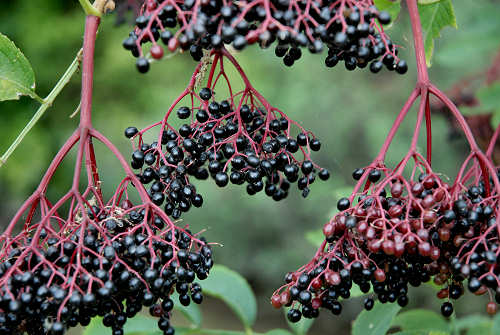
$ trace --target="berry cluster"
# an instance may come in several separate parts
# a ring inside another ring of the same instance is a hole
[[[318,317],[320,308],[329,310],[336,315],[341,312],[340,298],[348,298],[354,283],[365,293],[373,292],[365,299],[365,309],[373,309],[375,296],[380,303],[395,302],[402,306],[407,306],[409,286],[418,286],[432,279],[435,284],[442,287],[436,297],[446,300],[441,305],[441,313],[448,318],[453,312],[453,301],[464,295],[464,286],[477,295],[489,293],[490,300],[485,308],[488,314],[496,314],[497,308],[493,295],[500,304],[500,213],[499,209],[500,193],[499,171],[492,165],[491,156],[494,145],[490,145],[486,155],[480,151],[470,135],[468,128],[464,130],[471,146],[471,153],[461,167],[453,183],[445,182],[439,174],[433,172],[431,166],[430,127],[427,132],[428,150],[426,159],[417,150],[418,134],[425,115],[429,113],[428,92],[417,87],[402,110],[379,154],[370,166],[355,170],[352,175],[357,183],[350,197],[338,199],[337,208],[339,212],[322,228],[325,239],[312,260],[298,270],[287,274],[284,285],[274,293],[270,302],[276,307],[289,306],[288,319],[295,323],[303,317]],[[388,149],[404,117],[420,94],[422,95],[416,128],[409,152],[394,169],[390,169],[383,163]],[[456,108],[436,89],[432,92],[456,114]],[[408,164],[411,159],[414,163],[412,168]],[[409,173],[409,178],[404,177],[405,171]]]
[[[383,30],[382,25],[390,23],[391,19],[387,12],[378,10],[371,0],[343,0],[339,1],[287,0],[222,1],[192,0],[179,2],[172,0],[147,0],[143,6],[141,14],[136,20],[136,27],[124,41],[123,46],[138,58],[136,64],[139,71],[143,73],[149,71],[149,62],[142,45],[148,42],[152,43],[149,52],[152,59],[162,59],[165,49],[158,43],[160,39],[171,52],[179,49],[189,51],[194,60],[199,61],[203,55],[203,50],[218,50],[226,44],[231,44],[235,50],[241,50],[248,45],[258,43],[261,48],[267,48],[276,42],[275,55],[281,58],[286,66],[291,66],[302,56],[302,48],[307,47],[311,53],[321,53],[325,47],[329,49],[325,61],[326,67],[333,67],[340,61],[344,61],[346,69],[363,68],[370,64],[369,69],[376,74],[384,66],[403,75],[407,70],[407,62],[398,58],[398,49]]]
[[[246,186],[247,194],[252,195],[264,190],[266,195],[277,201],[286,198],[291,183],[296,183],[303,196],[307,197],[317,176],[322,180],[329,179],[329,172],[311,161],[309,156],[311,151],[318,151],[322,144],[315,136],[287,117],[283,112],[272,106],[253,88],[235,60],[227,51],[215,52],[213,62],[208,70],[210,74],[207,86],[195,93],[193,85],[200,74],[203,62],[197,68],[188,87],[173,104],[162,121],[140,131],[134,127],[130,127],[125,130],[125,136],[133,140],[137,139],[131,162],[132,168],[142,170],[137,175],[143,184],[151,184],[148,191],[152,202],[159,206],[165,204],[165,212],[176,219],[193,206],[198,207],[202,205],[203,199],[189,179],[189,177],[200,179],[212,178],[219,187],[226,187],[229,183]],[[224,71],[224,62],[225,58],[234,64],[245,84],[245,90],[238,92],[233,91]],[[216,85],[219,78],[226,80],[230,93],[225,100],[216,95]],[[161,127],[155,141],[150,144],[144,143],[144,134],[156,126]],[[189,120],[176,129],[171,124],[169,117],[174,110],[179,120]],[[215,75],[219,63],[219,73]],[[185,100],[189,105],[181,103]]]
[[[200,303],[203,299],[200,285],[195,282],[196,277],[201,280],[206,278],[213,264],[212,253],[204,238],[193,235],[187,228],[180,228],[157,206],[151,202],[146,191],[116,147],[91,125],[91,107],[93,72],[93,53],[99,18],[89,15],[86,20],[82,69],[81,116],[79,126],[57,153],[35,191],[19,209],[0,238],[0,335],[38,334],[60,335],[79,324],[85,326],[97,315],[103,316],[103,321],[113,335],[122,335],[124,323],[139,312],[143,306],[149,306],[152,315],[159,317],[158,327],[165,334],[175,334],[168,317],[174,305],[170,295],[177,290],[181,304]],[[105,202],[101,189],[103,182],[100,178],[93,142],[102,143],[119,162],[125,176],[109,200]],[[67,193],[57,199],[51,199],[49,186],[60,165],[75,146],[77,150],[72,181]]]
[[[134,317],[144,306],[149,307],[152,315],[159,317],[158,327],[165,334],[174,334],[174,330],[169,321],[169,316],[174,303],[170,298],[171,293],[176,289],[181,304],[189,305],[191,300],[200,304],[203,298],[200,285],[193,281],[205,279],[213,263],[211,250],[204,239],[194,238],[189,230],[177,228],[159,216],[147,214],[145,206],[133,207],[127,199],[120,207],[113,206],[101,208],[95,205],[88,208],[86,213],[79,212],[80,208],[74,213],[75,221],[57,234],[48,227],[40,229],[35,225],[26,230],[26,235],[7,244],[1,252],[5,255],[0,266],[1,287],[0,318],[0,334],[38,334],[48,327],[48,333],[55,335],[64,334],[67,329],[79,325],[85,326],[97,315],[102,316],[104,325],[111,328],[113,335],[123,334],[123,326],[128,318]]]
[[[464,280],[468,278],[468,288],[472,293],[485,294],[488,288],[497,291],[496,299],[500,304],[500,294],[497,264],[499,240],[496,213],[498,206],[497,200],[487,196],[483,181],[464,192],[456,192],[433,173],[424,173],[414,182],[408,182],[389,173],[390,179],[383,179],[378,185],[388,184],[389,194],[383,188],[373,194],[363,193],[354,206],[347,197],[340,199],[337,204],[340,213],[324,226],[325,241],[313,261],[297,272],[287,274],[285,286],[276,292],[271,301],[275,307],[292,306],[288,313],[289,320],[293,322],[300,320],[301,316],[308,318],[319,316],[319,307],[330,310],[335,315],[340,314],[342,307],[338,298],[348,298],[354,283],[365,293],[372,291],[380,303],[395,302],[402,306],[408,305],[408,286],[418,286],[433,279],[435,284],[444,286],[438,294],[439,299],[448,299],[441,306],[442,314],[447,317],[454,311],[451,301],[460,298],[464,292]],[[366,173],[370,182],[375,184],[381,177],[380,169],[355,169],[353,176],[356,180]],[[494,314],[498,308],[494,302],[488,302],[487,313]],[[364,303],[368,311],[374,306],[373,297],[367,297]]]

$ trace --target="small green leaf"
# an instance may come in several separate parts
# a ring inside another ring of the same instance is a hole
[[[284,309],[285,314],[285,318],[290,329],[297,335],[303,335],[307,334],[307,332],[313,324],[315,319],[310,319],[302,317],[299,322],[293,323],[288,320],[287,316],[286,316],[290,308],[291,307],[288,307]]]
[[[374,0],[374,3],[378,10],[382,11],[386,11],[390,14],[391,18],[391,22],[389,25],[390,27],[395,20],[396,20],[399,15],[401,8],[400,0]]]
[[[27,95],[39,99],[34,91],[35,85],[35,78],[33,70],[29,62],[20,50],[4,35],[0,33],[0,101],[9,100],[18,100],[21,95]]]
[[[188,306],[184,306],[181,304],[179,302],[177,293],[176,293],[172,295],[171,299],[175,302],[174,306],[174,310],[178,311],[179,312],[189,321],[196,327],[200,327],[202,322],[202,314],[197,304],[193,303],[189,304]]]
[[[500,108],[500,82],[490,86],[485,86],[481,88],[477,91],[477,98],[480,104],[481,109],[486,110],[496,110]]]
[[[324,241],[325,237],[321,229],[319,230],[311,230],[307,232],[306,231],[305,238],[311,245],[315,247],[319,247],[323,241]]]
[[[370,311],[363,310],[354,321],[352,333],[354,335],[385,335],[389,329],[394,318],[401,308],[398,304],[386,304],[376,303],[373,309]]]
[[[457,28],[456,18],[455,15],[451,0],[441,0],[426,4],[420,4],[418,6],[421,19],[421,23],[423,31],[427,66],[431,67],[431,61],[434,48],[434,39],[439,37],[441,30],[447,26]]]
[[[392,324],[393,326],[397,326],[404,331],[422,331],[427,333],[431,331],[449,332],[449,325],[442,316],[432,311],[421,309],[414,309],[397,315]]]
[[[247,328],[253,325],[256,319],[257,309],[256,299],[252,290],[245,278],[225,266],[217,265],[212,268],[210,275],[203,283],[203,292],[208,295],[222,300],[231,308]]]

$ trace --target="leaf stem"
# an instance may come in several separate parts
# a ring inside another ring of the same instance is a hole
[[[28,123],[20,133],[4,154],[0,158],[0,167],[3,166],[11,155],[16,149],[28,133],[40,119],[48,108],[52,105],[55,99],[70,80],[74,74],[78,70],[81,59],[82,50],[80,50],[71,64],[63,75],[59,80],[52,90],[45,99],[39,98],[41,102],[41,105]]]
[[[80,4],[87,15],[91,15],[99,17],[101,17],[102,13],[95,7],[91,4],[89,0],[79,0]]]

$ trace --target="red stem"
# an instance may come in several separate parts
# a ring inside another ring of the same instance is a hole
[[[428,86],[430,83],[426,65],[425,48],[423,40],[423,33],[417,4],[417,0],[406,0],[406,1],[411,22],[416,58],[418,79],[417,86],[423,85],[424,86]]]

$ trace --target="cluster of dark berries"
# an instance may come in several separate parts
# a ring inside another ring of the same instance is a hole
[[[139,144],[132,154],[131,166],[142,171],[136,175],[143,184],[151,184],[148,191],[152,201],[159,206],[164,204],[166,213],[176,219],[193,206],[198,207],[202,205],[203,199],[189,179],[191,177],[202,180],[211,177],[219,187],[225,187],[230,183],[238,185],[246,185],[247,194],[252,195],[262,191],[276,201],[286,198],[291,183],[296,183],[303,196],[307,197],[310,191],[310,186],[316,179],[327,180],[330,175],[328,170],[320,168],[310,160],[309,153],[320,149],[321,143],[318,139],[276,109],[257,105],[256,100],[244,95],[238,105],[235,97],[225,100],[214,100],[212,89],[204,88],[199,91],[200,106],[175,106],[178,119],[191,121],[175,129],[170,127],[162,130],[160,140],[149,144],[143,143],[143,133],[133,126],[125,129],[125,136],[129,138],[139,137]],[[298,134],[294,137],[291,132],[292,124],[299,128]]]
[[[23,239],[3,246],[0,268],[0,334],[39,334],[62,335],[71,327],[88,325],[93,317],[102,316],[104,326],[111,328],[110,333],[114,335],[123,335],[123,327],[128,318],[132,318],[144,307],[149,307],[151,315],[158,317],[158,328],[166,335],[171,335],[176,332],[170,323],[170,314],[174,305],[171,295],[175,290],[179,295],[178,301],[186,307],[190,302],[201,303],[203,299],[201,286],[194,280],[206,278],[213,264],[211,249],[203,238],[195,238],[188,229],[178,228],[142,207],[132,207],[129,201],[124,201],[121,208],[108,209],[92,206],[85,215],[79,215],[81,221],[75,223],[74,230],[69,230],[58,235],[47,229],[33,229]]]
[[[287,274],[284,285],[273,295],[271,302],[275,307],[292,306],[287,315],[290,321],[297,322],[302,316],[307,318],[318,317],[320,308],[329,309],[335,316],[341,312],[340,298],[348,298],[354,283],[365,293],[373,292],[365,300],[365,308],[369,310],[373,308],[375,296],[380,303],[395,302],[402,306],[408,305],[408,286],[418,286],[433,279],[434,283],[443,287],[436,296],[446,300],[441,307],[442,314],[448,318],[453,312],[453,301],[464,295],[464,280],[468,280],[467,288],[473,293],[480,295],[490,291],[490,297],[495,295],[496,302],[500,304],[499,253],[498,194],[488,193],[483,180],[465,189],[444,183],[439,176],[431,172],[422,173],[416,181],[408,181],[385,168],[358,169],[353,172],[354,180],[365,178],[368,186],[362,194],[357,194],[357,204],[351,204],[351,199],[343,198],[336,204],[340,212],[323,227],[325,240],[313,260],[298,271]],[[495,314],[498,306],[494,301],[489,301],[486,308],[488,314]],[[490,179],[490,192],[495,187]]]
[[[317,2],[310,0],[302,1],[292,0],[238,1],[221,2],[223,1],[188,0],[177,2],[173,0],[148,0],[136,22],[136,27],[124,41],[123,46],[138,58],[136,64],[139,71],[143,73],[149,71],[149,62],[142,44],[152,42],[149,52],[152,59],[162,59],[165,49],[157,43],[160,39],[170,51],[180,50],[189,51],[194,60],[199,61],[203,56],[203,50],[217,50],[230,43],[235,50],[242,50],[248,45],[258,43],[261,48],[267,48],[276,42],[275,53],[278,57],[282,57],[285,66],[291,66],[302,56],[302,48],[307,48],[312,53],[320,53],[328,47],[328,55],[325,61],[326,66],[331,67],[343,60],[347,69],[363,68],[370,64],[370,70],[375,73],[380,71],[384,64],[390,70],[403,74],[407,71],[406,61],[398,59],[398,49],[383,30],[382,25],[390,23],[391,19],[387,12],[378,10],[370,1],[358,1],[354,0]]]

